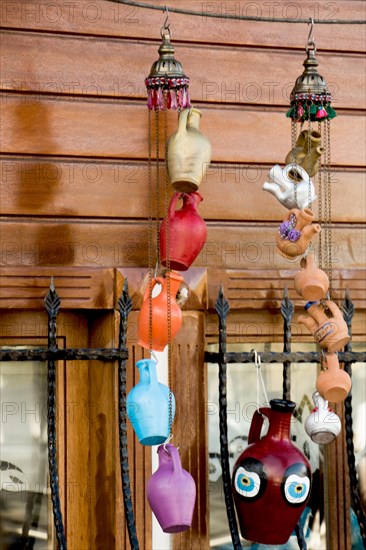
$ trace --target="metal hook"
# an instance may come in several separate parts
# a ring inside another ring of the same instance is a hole
[[[166,15],[165,21],[162,28],[161,29],[161,34],[162,38],[164,34],[164,31],[167,31],[170,39],[171,35],[170,26],[170,24],[168,24],[169,14],[168,8],[169,7],[165,6],[163,14],[164,12]]]
[[[313,46],[314,50],[315,53],[316,49],[315,41],[313,33],[314,29],[314,19],[311,17],[309,20],[308,24],[311,25],[307,41],[305,47],[307,53],[308,51],[309,46]]]

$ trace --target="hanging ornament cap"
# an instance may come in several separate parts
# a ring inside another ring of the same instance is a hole
[[[303,63],[304,69],[303,73],[298,77],[290,96],[291,103],[291,107],[286,116],[300,122],[308,120],[312,121],[326,119],[331,119],[336,116],[336,112],[330,105],[332,99],[325,80],[317,71],[318,63],[315,57],[316,49],[314,39],[310,39],[310,32],[309,38],[305,48],[306,49],[307,57]]]
[[[189,79],[184,73],[182,64],[174,58],[174,48],[170,41],[171,35],[168,27],[163,27],[161,32],[162,38],[162,42],[159,48],[159,59],[152,65],[149,76],[144,80],[148,91],[148,100],[147,104],[149,109],[159,110],[185,108],[191,107],[188,93]]]

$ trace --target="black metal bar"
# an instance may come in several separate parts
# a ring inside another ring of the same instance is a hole
[[[291,323],[294,311],[294,306],[288,295],[287,285],[284,290],[284,294],[283,299],[281,303],[281,313],[283,317],[284,321],[284,345],[283,350],[286,354],[291,352]],[[291,362],[286,360],[283,364],[283,400],[290,400],[291,388]]]
[[[219,416],[220,438],[220,451],[223,486],[227,516],[229,525],[230,532],[234,549],[239,550],[242,548],[240,541],[234,507],[232,493],[228,445],[227,422],[227,378],[226,376],[227,368],[225,360],[226,354],[226,320],[229,309],[229,304],[224,296],[222,287],[221,286],[215,306],[219,319],[219,351],[218,355],[219,371]]]
[[[316,363],[321,361],[321,355],[317,352],[292,352],[288,353],[272,352],[261,352],[260,354],[262,363],[278,363],[280,364],[284,362],[309,363]],[[235,363],[250,363],[254,362],[254,352],[226,352],[222,358],[226,364]],[[350,362],[348,363],[362,362],[366,362],[366,352],[339,352],[338,357],[340,362]],[[219,353],[215,352],[205,352],[204,361],[210,363],[219,363],[221,357]]]
[[[79,348],[55,349],[47,348],[17,349],[9,348],[9,349],[0,349],[0,361],[46,361],[51,360],[55,361],[62,360],[91,360],[114,361],[120,359],[128,359],[128,354],[125,349],[103,348],[97,349]]]
[[[119,425],[119,441],[121,469],[122,487],[125,515],[129,537],[130,545],[133,550],[139,550],[139,544],[137,536],[134,513],[131,494],[129,471],[127,435],[126,387],[126,357],[119,358],[118,369],[118,403]],[[131,299],[128,293],[128,284],[126,279],[124,283],[122,293],[118,301],[118,306],[120,314],[119,347],[120,351],[124,351],[127,353],[126,346],[127,326],[128,316],[132,307]]]
[[[359,489],[358,475],[355,460],[353,437],[353,419],[352,414],[353,410],[352,403],[352,389],[348,395],[344,403],[345,409],[345,422],[346,442],[347,456],[351,495],[351,502],[360,527],[360,531],[364,547],[366,549],[366,515],[362,505]],[[352,336],[352,321],[354,314],[354,305],[350,299],[348,289],[342,306],[343,316],[348,328],[349,335]],[[344,369],[352,378],[352,364],[349,362],[344,362]],[[345,347],[346,352],[352,351],[352,339]]]
[[[48,360],[48,412],[47,416],[48,428],[48,454],[50,482],[54,521],[59,550],[67,550],[67,546],[62,516],[58,481],[57,450],[57,432],[56,428],[57,420],[56,406],[57,408],[56,395],[56,362],[53,360]],[[45,299],[45,305],[48,315],[48,346],[50,350],[57,351],[57,325],[56,321],[58,312],[60,307],[60,299],[56,292],[52,277],[49,291]]]
[[[299,547],[300,550],[306,550],[307,548],[306,540],[305,539],[303,530],[302,526],[299,521],[295,528],[295,532],[296,534]]]

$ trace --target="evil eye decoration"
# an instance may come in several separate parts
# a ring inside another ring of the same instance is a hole
[[[246,457],[238,466],[234,474],[234,488],[243,500],[248,501],[253,501],[260,497],[263,493],[267,485],[267,477],[264,470],[264,465],[257,459]]]
[[[304,464],[299,463],[293,465],[286,470],[282,485],[281,484],[282,495],[287,503],[292,506],[301,506],[307,499],[309,495],[311,486],[311,475],[310,473]]]

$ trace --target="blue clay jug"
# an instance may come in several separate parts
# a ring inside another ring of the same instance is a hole
[[[127,413],[136,434],[141,444],[150,446],[157,445],[164,443],[170,433],[169,424],[169,388],[158,381],[155,361],[151,359],[142,359],[135,364],[139,370],[140,379],[137,385],[131,389],[127,397]],[[175,413],[175,399],[172,393],[172,421]]]

